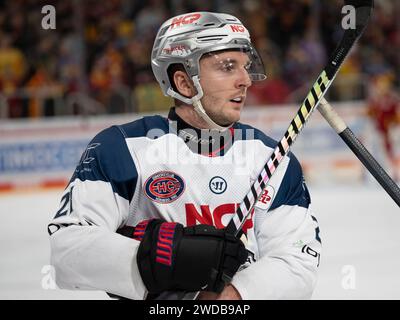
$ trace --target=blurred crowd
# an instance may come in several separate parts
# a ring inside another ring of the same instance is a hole
[[[342,1],[302,0],[219,0],[215,1],[199,0],[156,0],[142,1],[128,0],[86,1],[70,0],[61,1],[14,0],[0,2],[0,116],[12,118],[48,116],[70,114],[107,114],[129,112],[150,112],[169,109],[173,101],[163,96],[152,74],[150,63],[150,55],[155,35],[162,22],[173,15],[193,11],[213,11],[229,13],[238,17],[249,29],[254,43],[262,57],[268,74],[268,80],[250,87],[247,105],[267,106],[301,101],[321,71],[341,36]],[[378,77],[389,74],[393,88],[398,88],[400,71],[400,0],[377,0],[373,19],[358,45],[349,56],[329,93],[330,100],[351,100],[368,98],[370,86],[375,84]],[[53,5],[56,10],[56,29],[42,29],[42,8],[46,5]]]

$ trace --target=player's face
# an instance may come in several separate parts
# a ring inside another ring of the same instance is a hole
[[[204,94],[201,100],[203,106],[206,112],[210,117],[214,121],[218,124],[224,126],[232,124],[240,119],[240,114],[246,98],[247,89],[252,83],[251,79],[248,72],[251,62],[247,54],[239,51],[227,51],[216,54],[205,55],[200,61],[200,82]]]

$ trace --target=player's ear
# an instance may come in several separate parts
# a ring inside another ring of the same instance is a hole
[[[173,80],[175,84],[177,91],[177,92],[186,97],[193,97],[196,93],[193,83],[189,77],[186,73],[187,72],[180,71],[176,71],[173,75]]]

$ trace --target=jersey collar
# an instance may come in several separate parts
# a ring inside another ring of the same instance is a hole
[[[174,106],[169,110],[168,118],[170,125],[170,130],[179,136],[193,152],[206,156],[211,157],[223,156],[232,145],[234,140],[234,132],[236,125],[236,123],[227,130],[223,131],[212,129],[200,129],[192,126],[178,116]]]

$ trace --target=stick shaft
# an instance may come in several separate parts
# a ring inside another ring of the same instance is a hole
[[[400,189],[396,183],[392,179],[375,159],[366,148],[359,140],[352,131],[345,123],[336,112],[324,98],[322,98],[320,103],[318,109],[322,115],[362,163],[365,167],[395,202],[400,208]]]

